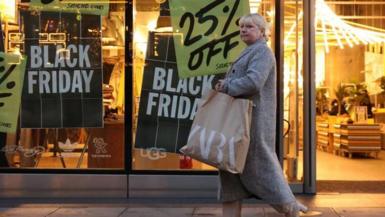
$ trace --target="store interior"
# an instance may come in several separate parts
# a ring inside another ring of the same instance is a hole
[[[318,153],[317,164],[319,168],[317,175],[317,180],[353,180],[372,181],[385,180],[385,163],[385,118],[384,84],[385,80],[384,49],[385,37],[384,2],[362,1],[351,1],[346,5],[340,4],[328,5],[319,0],[317,5],[320,19],[318,25],[322,31],[317,37],[318,44],[316,55],[316,104],[317,115],[316,120],[317,144]]]
[[[385,112],[384,99],[385,76],[384,53],[385,31],[385,2],[373,1],[331,1],[317,0],[315,13],[316,43],[315,67],[316,101],[316,114],[317,180],[377,181],[385,179],[384,169],[385,165],[384,118]],[[302,1],[296,1],[285,7],[285,15],[289,19],[285,24],[285,118],[290,124],[290,131],[286,137],[287,156],[289,168],[289,178],[301,180],[303,146],[301,142],[303,135],[303,94],[302,53],[300,48],[302,44],[303,22]],[[294,171],[298,168],[299,175]],[[289,124],[285,123],[287,130]]]

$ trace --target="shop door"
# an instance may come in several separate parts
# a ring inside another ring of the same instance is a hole
[[[315,192],[314,148],[312,141],[314,138],[314,133],[311,126],[314,114],[312,107],[312,79],[313,70],[312,53],[312,36],[314,31],[312,23],[314,10],[314,1],[301,1],[303,0],[288,1],[284,0],[282,5],[283,9],[282,27],[283,31],[281,61],[283,68],[281,72],[282,77],[280,79],[281,90],[283,137],[281,154],[283,161],[283,166],[286,177],[291,185],[302,189],[302,192],[311,193]]]
[[[385,72],[384,68],[385,18],[385,1],[348,1],[342,2],[318,0],[316,6],[316,16],[315,23],[317,28],[316,35],[316,108],[317,114],[316,119],[317,141],[317,177],[321,191],[381,191],[378,184],[368,184],[367,181],[384,183],[385,176],[383,172],[385,159],[383,138],[384,132],[383,127],[385,114],[384,103]]]

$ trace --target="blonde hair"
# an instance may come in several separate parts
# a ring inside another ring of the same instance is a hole
[[[269,25],[263,16],[257,13],[250,13],[252,14],[248,14],[241,17],[239,21],[239,24],[252,23],[256,25],[261,31],[264,38],[265,38],[267,41],[270,34],[270,27]]]

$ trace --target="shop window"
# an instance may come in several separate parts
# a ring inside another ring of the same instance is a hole
[[[303,1],[299,0],[294,1],[284,1],[284,64],[283,85],[284,121],[284,140],[283,144],[284,156],[284,171],[286,176],[289,181],[294,183],[303,181],[303,151],[304,145],[303,141],[304,123],[304,116],[303,112],[304,104],[303,80],[304,74],[302,57],[304,40],[303,35]]]
[[[317,166],[317,179],[322,180],[384,180],[385,176],[375,168],[383,164],[384,154],[383,148],[384,122],[385,111],[384,106],[384,84],[385,80],[383,47],[385,40],[384,10],[385,6],[384,2],[368,1],[348,1],[344,3],[336,1],[324,1],[318,0],[316,7],[316,79],[317,93],[316,100]],[[349,174],[345,171],[355,171],[355,174]]]
[[[213,76],[195,76],[183,81],[178,76],[177,59],[173,37],[182,34],[172,29],[169,1],[134,1],[133,60],[133,127],[132,170],[184,170],[211,171],[216,169],[178,153],[180,148],[185,145],[202,90],[212,83]],[[274,1],[247,0],[251,12],[258,12],[265,16],[273,27],[274,15]],[[225,13],[231,9],[235,1],[225,1],[219,4],[229,4],[230,7],[223,7],[220,13]],[[210,14],[206,18],[211,19],[209,23],[215,20],[212,15],[219,16],[219,22],[225,22],[229,16],[220,16],[216,14]],[[188,25],[191,19],[185,19],[184,25]],[[181,88],[184,81],[187,90]],[[183,57],[188,58],[187,52]]]
[[[87,3],[69,4],[58,0],[44,5],[41,1],[2,1],[0,5],[3,13],[3,3],[7,12],[14,9],[12,19],[2,15],[1,36],[2,45],[1,50],[2,72],[12,71],[13,77],[0,73],[0,90],[12,93],[13,102],[20,102],[9,107],[11,103],[0,93],[0,102],[5,103],[0,107],[1,137],[0,167],[17,168],[56,169],[124,169],[125,161],[124,151],[125,63],[125,3],[109,3],[105,1],[98,3]]]

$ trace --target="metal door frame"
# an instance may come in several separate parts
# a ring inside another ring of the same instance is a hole
[[[315,92],[316,88],[315,83],[315,27],[314,23],[315,19],[315,0],[304,0],[303,3],[304,7],[303,20],[304,20],[303,27],[304,31],[303,64],[304,74],[303,72],[304,92],[304,111],[303,109],[304,119],[304,184],[304,193],[316,193],[316,158],[315,135],[315,119],[316,115],[315,106]]]

